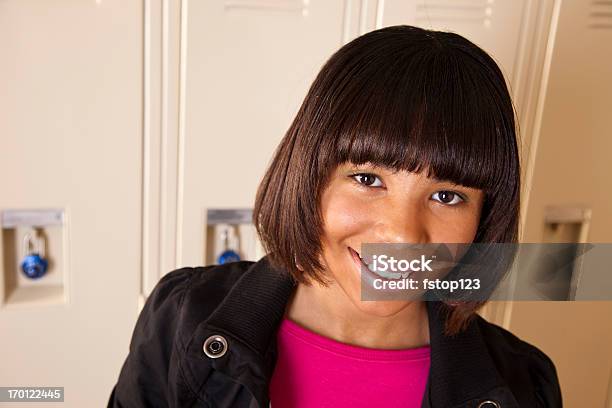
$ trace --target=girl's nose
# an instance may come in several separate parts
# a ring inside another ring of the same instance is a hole
[[[394,243],[406,243],[419,244],[431,242],[431,238],[426,223],[426,219],[421,211],[415,206],[405,206],[401,208],[395,207],[390,207],[379,215],[379,221],[376,225],[374,231],[377,242]]]

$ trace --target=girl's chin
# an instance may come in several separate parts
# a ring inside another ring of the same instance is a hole
[[[354,271],[354,275],[349,274],[342,276],[334,276],[333,280],[338,286],[354,307],[364,314],[380,318],[393,316],[403,310],[414,301],[408,300],[395,300],[391,301],[387,300],[365,301],[361,299],[361,270],[362,264],[358,257],[351,254],[349,248],[347,248],[348,261],[351,266],[347,266]],[[365,271],[375,277],[372,271]],[[346,267],[345,264],[339,268]]]

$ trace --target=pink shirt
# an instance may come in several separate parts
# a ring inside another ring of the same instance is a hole
[[[277,334],[278,346],[278,359],[270,384],[270,396],[272,408],[367,407],[411,407],[420,408],[429,372],[430,356],[430,346],[410,349],[392,350],[375,349],[350,345],[319,335],[285,318],[281,323]]]

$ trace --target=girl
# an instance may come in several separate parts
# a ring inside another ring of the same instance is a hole
[[[516,243],[519,220],[520,169],[513,106],[501,70],[487,53],[460,35],[408,26],[392,26],[368,33],[343,46],[323,66],[274,156],[257,192],[253,220],[268,255],[259,260],[178,269],[162,277],[140,314],[130,345],[130,351],[109,401],[109,406],[271,407],[561,407],[561,396],[555,366],[545,354],[503,329],[485,321],[475,313],[484,302],[445,303],[438,301],[363,301],[361,295],[362,243]]]

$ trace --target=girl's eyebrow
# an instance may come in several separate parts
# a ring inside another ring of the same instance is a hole
[[[451,184],[457,186],[461,186],[461,185],[449,179],[441,179],[434,177],[430,177],[430,178],[434,183],[441,184]]]
[[[399,170],[397,170],[385,165],[380,165],[373,163],[368,162],[368,163],[355,164],[351,164],[351,167],[356,168],[369,168],[381,170],[385,170],[394,173],[395,173]]]

